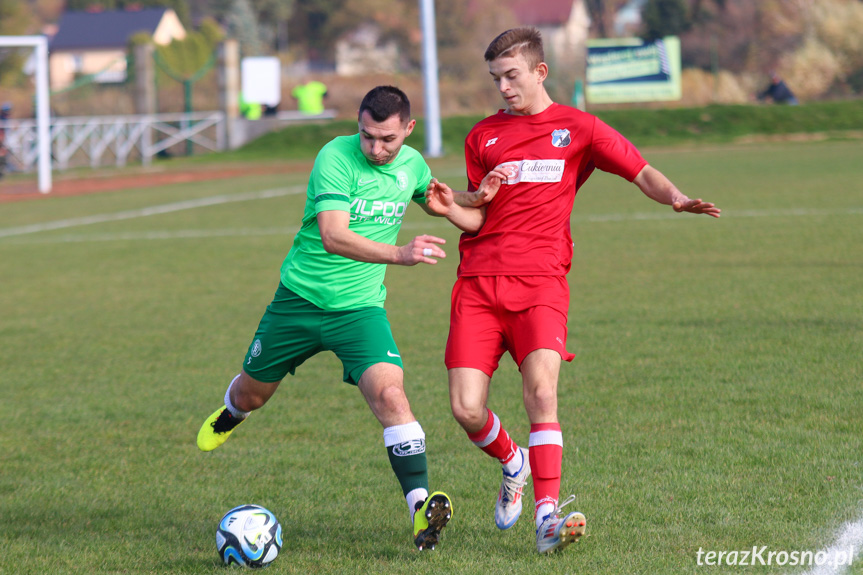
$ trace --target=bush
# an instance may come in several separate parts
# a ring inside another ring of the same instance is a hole
[[[812,24],[811,32],[797,51],[781,60],[780,69],[791,87],[799,97],[812,99],[825,95],[838,84],[848,84],[849,79],[854,79],[863,69],[863,36],[860,32],[863,28],[863,3],[852,0],[820,0],[817,4],[813,4],[810,15]]]

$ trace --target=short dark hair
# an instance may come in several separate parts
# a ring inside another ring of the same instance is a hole
[[[394,115],[398,115],[402,123],[406,123],[411,118],[411,113],[410,102],[406,94],[398,88],[393,86],[377,86],[367,93],[359,106],[358,119],[366,110],[376,122],[383,122]]]
[[[484,56],[486,62],[490,62],[500,57],[516,57],[519,53],[524,56],[530,69],[534,70],[539,64],[545,61],[542,37],[540,31],[532,27],[521,27],[507,30],[496,37],[489,45]]]

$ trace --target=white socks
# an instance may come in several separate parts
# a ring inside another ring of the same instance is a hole
[[[556,505],[549,503],[543,503],[536,508],[535,515],[536,529],[538,530],[542,523],[546,515],[550,514],[555,509]]]
[[[411,522],[413,521],[413,517],[416,510],[417,503],[425,501],[429,495],[427,490],[422,488],[418,488],[409,492],[405,497],[409,510]]]
[[[502,464],[504,472],[505,473],[510,476],[515,475],[521,468],[523,464],[524,460],[523,453],[521,449],[516,449],[516,453],[506,464]]]
[[[394,446],[406,446],[415,454],[422,453],[424,458],[425,446],[425,433],[418,421],[388,427],[383,430],[384,443],[389,453]],[[413,520],[417,502],[424,501],[428,496],[428,489],[417,487],[407,492],[405,497],[409,510],[410,519]],[[393,468],[401,484],[404,478],[399,476],[401,472],[395,464]],[[422,470],[423,476],[428,470]]]
[[[224,401],[225,405],[228,410],[235,418],[239,419],[243,419],[247,417],[251,412],[245,412],[238,409],[231,403],[230,398],[230,390],[232,386],[240,376],[242,374],[238,374],[231,382],[229,385],[225,395]]]

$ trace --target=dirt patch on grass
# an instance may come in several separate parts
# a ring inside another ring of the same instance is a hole
[[[227,179],[257,174],[299,173],[308,170],[308,166],[297,164],[283,164],[281,165],[248,165],[232,167],[205,167],[181,170],[138,171],[131,173],[89,175],[85,177],[55,177],[52,184],[52,191],[47,194],[39,193],[36,179],[5,181],[0,180],[0,203],[43,199],[122,190],[128,189],[154,187],[183,183]]]

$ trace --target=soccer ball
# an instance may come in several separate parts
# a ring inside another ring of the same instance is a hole
[[[260,506],[248,504],[236,507],[227,512],[221,520],[216,535],[216,543],[219,556],[226,565],[234,564],[251,568],[260,568],[269,565],[277,556],[282,545],[282,527],[272,512]]]

